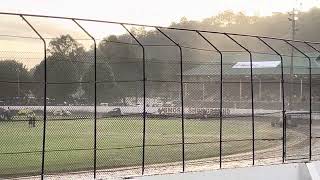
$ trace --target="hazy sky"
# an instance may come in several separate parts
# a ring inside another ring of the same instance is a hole
[[[158,0],[154,1],[150,0],[92,0],[88,1],[78,0],[1,0],[0,12],[7,12],[61,16],[96,19],[124,22],[166,26],[170,25],[173,21],[177,22],[184,16],[191,20],[200,20],[204,18],[213,16],[226,10],[241,11],[248,15],[256,15],[265,16],[270,15],[274,12],[284,12],[291,11],[293,7],[297,7],[300,11],[306,11],[313,7],[320,7],[320,0],[244,0]],[[24,61],[28,68],[30,68],[39,63],[42,58],[42,45],[41,41],[27,41],[24,39],[15,39],[5,38],[0,36],[0,59],[9,59],[6,57],[14,57],[14,59]],[[45,37],[49,38],[68,33],[74,36],[79,36],[80,31],[82,38],[86,37],[72,21],[65,22],[62,20],[50,19],[42,20],[34,18],[28,18],[40,33]],[[23,21],[20,17],[0,16],[0,35],[20,35],[37,37]],[[97,38],[105,37],[111,34],[118,33],[124,33],[123,27],[110,27],[110,25],[96,23],[88,25],[84,22],[80,22]],[[31,52],[36,51],[36,53],[19,53],[22,52]],[[31,58],[25,62],[26,57]],[[112,30],[114,32],[107,32]]]
[[[269,15],[273,12],[282,12],[291,10],[294,4],[302,10],[307,10],[314,6],[320,7],[320,0],[299,0],[297,4],[297,0],[152,0],[92,0],[88,1],[78,0],[2,0],[1,2],[0,11],[9,12],[15,12],[64,16],[72,16],[77,17],[103,19],[113,21],[117,21],[149,24],[154,25],[168,25],[173,21],[178,21],[181,17],[186,16],[188,19],[197,20],[215,15],[220,12],[230,9],[236,11],[242,11],[249,15]],[[300,6],[300,2],[304,3]]]

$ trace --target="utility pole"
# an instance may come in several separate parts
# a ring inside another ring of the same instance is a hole
[[[17,91],[19,99],[20,100],[20,69],[19,68],[15,71],[17,71],[17,82],[18,80],[17,84],[18,88],[18,93]],[[20,102],[20,101],[19,101],[19,102]]]
[[[291,53],[290,70],[290,83],[289,100],[289,109],[292,110],[292,100],[293,92],[294,74],[293,62],[294,50],[292,46],[291,49]],[[291,38],[293,42],[295,39],[297,29],[296,28],[296,20],[298,19],[296,15],[296,10],[294,7],[291,13],[289,13],[289,18],[287,19],[292,22],[291,25]]]

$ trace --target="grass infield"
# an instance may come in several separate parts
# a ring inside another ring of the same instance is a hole
[[[45,173],[50,174],[50,173],[85,170],[93,170],[94,123],[93,119],[83,119],[79,120],[61,120],[47,121],[45,164]],[[106,118],[97,120],[97,169],[104,169],[120,167],[137,166],[141,165],[142,161],[142,154],[143,120],[141,117],[123,117],[119,118]],[[13,122],[0,122],[0,177],[32,175],[40,175],[41,165],[42,135],[43,125],[42,121],[37,121],[35,128],[30,128],[27,121],[17,121]],[[168,119],[147,118],[146,123],[146,131],[145,164],[164,163],[182,161],[182,150],[181,119],[174,118]],[[219,119],[213,119],[201,120],[185,119],[185,160],[191,160],[219,156]],[[223,156],[252,151],[252,139],[251,117],[237,117],[223,120],[222,145]],[[282,132],[282,128],[273,128],[270,123],[271,119],[261,118],[256,118],[255,127],[255,138],[263,140],[257,140],[255,146],[256,150],[271,148],[281,144]],[[269,141],[263,139],[279,139]],[[281,157],[281,151],[278,156]]]

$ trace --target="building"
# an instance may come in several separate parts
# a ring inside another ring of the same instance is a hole
[[[199,101],[207,105],[220,101],[220,79],[221,63],[220,58],[215,60],[210,64],[206,63],[198,65],[187,69],[183,72],[185,100],[190,102]],[[281,61],[280,57],[275,55],[253,54],[252,59],[252,66],[254,101],[263,102],[282,102],[281,69]],[[224,54],[223,59],[222,75],[223,81],[223,102],[251,102],[250,60],[248,55],[242,54],[238,55]],[[285,101],[288,103],[301,102],[307,102],[309,98],[309,60],[303,56],[293,57],[293,71],[291,74],[291,57],[287,56],[283,56],[283,68],[284,90]],[[320,56],[316,53],[307,53],[311,59],[312,75],[312,98],[314,102],[320,102]]]

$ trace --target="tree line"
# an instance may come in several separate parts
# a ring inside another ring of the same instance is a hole
[[[47,97],[61,103],[67,99],[85,98],[89,102],[93,102],[94,88],[93,84],[95,67],[94,68],[93,48],[86,50],[84,46],[71,36],[67,34],[51,40],[48,46],[47,67]],[[141,49],[136,45],[131,45],[135,41],[127,34],[121,35],[112,35],[105,38],[97,45],[97,99],[101,102],[114,101],[121,100],[129,96],[140,96],[142,92],[141,84],[137,86],[142,81],[142,62]],[[189,20],[184,17],[178,22],[171,23],[170,27],[190,28],[215,31],[254,34],[290,38],[290,22],[286,13],[275,13],[271,16],[266,17],[252,16],[247,16],[242,13],[235,13],[231,11],[226,11],[220,14],[198,21]],[[43,97],[44,65],[44,60],[29,71],[25,65],[12,59],[0,61],[0,95],[2,99],[8,98],[32,96],[40,98]],[[151,46],[146,46],[146,69],[147,79],[152,80],[178,80],[179,66],[179,52],[171,46],[165,47],[155,47],[150,45],[170,44],[171,43],[156,30],[147,31],[143,28],[136,28],[131,30],[143,44]],[[301,40],[320,41],[320,35],[317,30],[320,29],[320,9],[314,8],[307,12],[299,13],[298,29],[296,38]],[[187,32],[177,31],[167,31],[167,34],[180,43],[195,47],[202,45],[203,41]],[[184,67],[185,70],[190,69],[198,65],[199,61],[208,59],[208,52],[190,51],[184,51],[184,58],[185,62],[189,62]],[[158,93],[167,91],[170,85],[155,83],[150,87],[151,93]],[[229,45],[223,41],[215,42],[227,49]],[[119,42],[132,42],[127,44]]]
[[[88,102],[94,102],[94,76],[95,68],[94,64],[93,49],[85,50],[85,48],[71,36],[67,34],[68,35],[62,35],[50,41],[47,51],[48,53],[46,64],[47,74],[47,98],[54,99],[56,103],[61,103],[73,98],[86,98]],[[24,64],[13,60],[4,60],[0,62],[0,81],[2,84],[0,87],[1,99],[22,97],[29,96],[40,98],[42,98],[44,93],[43,89],[45,62],[43,59],[40,63],[30,70],[28,70]],[[97,71],[97,80],[98,98],[100,102],[108,101],[113,98],[118,98],[120,94],[118,86],[115,82],[115,77],[114,72],[117,71],[117,66],[112,68],[112,64],[109,64],[107,59],[112,58],[113,54],[120,53],[124,56],[126,56],[130,53],[126,47],[116,48],[107,44],[108,41],[117,41],[117,36],[110,36],[102,41],[98,46]]]

